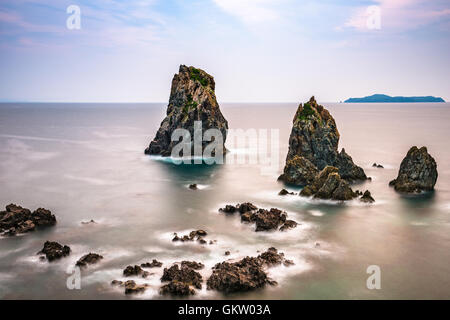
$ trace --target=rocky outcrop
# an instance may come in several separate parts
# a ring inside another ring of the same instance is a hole
[[[46,258],[49,262],[56,260],[69,255],[71,251],[70,247],[66,245],[62,245],[56,242],[46,241],[43,248],[38,254],[44,254]]]
[[[18,234],[20,234],[35,230],[36,227],[52,226],[56,224],[56,218],[50,211],[46,209],[40,208],[32,212],[30,210],[14,204],[9,204],[11,205],[6,206],[6,211],[0,211],[0,234],[4,233],[6,235],[12,236]]]
[[[339,200],[341,201],[350,200],[357,197],[357,193],[353,192],[347,181],[341,178],[338,172],[338,168],[330,166],[327,166],[319,173],[311,184],[302,189],[300,193],[301,196],[314,196],[314,198],[323,199]]]
[[[370,203],[376,202],[375,201],[375,200],[372,196],[370,192],[371,191],[366,190],[363,194],[361,198],[360,199],[361,202]]]
[[[151,274],[147,271],[143,270],[140,266],[137,265],[131,266],[132,265],[128,266],[123,270],[123,274],[125,277],[136,276],[140,276],[143,278],[145,278],[149,276]]]
[[[293,120],[293,126],[289,141],[289,149],[283,174],[278,179],[289,184],[302,185],[304,186],[312,183],[319,171],[324,169],[327,165],[336,167],[341,178],[350,182],[356,180],[363,180],[367,178],[363,169],[353,163],[352,158],[343,150],[338,153],[338,145],[340,136],[335,121],[329,112],[315,101],[314,96],[304,105],[300,104]]]
[[[292,220],[287,220],[287,213],[279,209],[275,208],[271,208],[270,210],[262,209],[263,208],[258,209],[256,206],[251,203],[244,203],[242,204],[238,204],[235,206],[231,205],[227,205],[223,208],[219,209],[219,212],[223,212],[227,214],[232,214],[238,211],[241,216],[241,221],[247,223],[255,223],[256,227],[255,232],[264,231],[277,230],[284,231],[291,228],[295,228],[298,224]]]
[[[199,273],[193,269],[200,269],[204,267],[204,265],[200,263],[195,262],[183,261],[181,264],[181,268],[177,263],[169,268],[165,268],[161,280],[163,282],[170,282],[164,285],[160,288],[160,295],[168,294],[180,296],[192,295],[195,294],[194,288],[198,289],[202,289],[202,283],[203,279],[200,273]]]
[[[157,268],[162,267],[163,263],[158,261],[155,259],[153,259],[152,262],[141,263],[143,264],[139,265],[143,268]]]
[[[419,193],[423,191],[433,191],[436,183],[438,175],[436,161],[428,152],[426,146],[419,149],[414,145],[408,152],[406,156],[401,163],[398,175],[398,177],[390,182],[389,185],[394,187],[396,191],[406,193]]]
[[[77,261],[76,266],[78,266],[82,268],[86,267],[90,264],[95,264],[101,260],[102,258],[103,260],[103,256],[100,255],[95,253],[91,253],[87,254],[82,257]]]
[[[277,249],[271,248],[257,257],[246,257],[239,261],[235,262],[227,262],[227,261],[216,264],[213,268],[213,272],[207,281],[207,290],[216,290],[225,293],[230,293],[250,291],[258,288],[262,288],[268,285],[276,285],[277,283],[269,278],[265,270],[265,268],[285,263],[285,265],[289,265],[293,262],[285,259],[283,253],[278,253]]]
[[[283,188],[283,189],[277,194],[282,196],[287,195],[295,195],[295,194],[294,192],[290,192],[287,190]]]
[[[178,141],[172,142],[171,137],[174,130],[180,128],[186,129],[190,132],[192,140],[194,136],[194,121],[202,121],[202,128],[203,132],[211,128],[219,129],[222,134],[224,145],[227,136],[228,124],[221,112],[215,96],[215,85],[214,78],[201,69],[181,65],[179,69],[179,73],[173,76],[171,91],[167,111],[167,115],[156,134],[156,136],[145,151],[146,154],[155,155],[170,156],[174,145],[178,144]],[[202,146],[202,151],[209,142],[205,141]],[[223,153],[227,149],[223,145]],[[187,156],[194,155],[194,151]]]
[[[149,286],[148,284],[144,284],[140,285],[136,284],[136,282],[132,280],[125,281],[125,282],[117,280],[113,280],[111,283],[112,286],[117,286],[122,287],[126,290],[124,290],[125,294],[132,294],[143,293]]]
[[[372,167],[379,168],[383,169],[385,167],[383,165],[375,163],[373,163]]]
[[[204,238],[206,235],[207,237],[207,232],[203,230],[194,230],[189,233],[189,235],[178,236],[178,234],[176,233],[174,233],[174,238],[172,238],[172,241],[175,242],[179,241],[184,242],[194,241],[196,240],[201,244],[207,244],[207,242]]]
[[[204,264],[200,262],[190,261],[182,261],[181,263],[181,267],[187,267],[196,270],[200,270],[204,268]]]

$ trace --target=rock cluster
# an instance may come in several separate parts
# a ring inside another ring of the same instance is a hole
[[[11,236],[24,233],[35,230],[36,227],[47,226],[52,226],[56,224],[56,219],[54,215],[50,211],[46,209],[40,208],[32,212],[30,210],[14,204],[6,205],[6,211],[0,211],[0,234],[4,233],[3,234]]]
[[[278,179],[286,183],[305,186],[311,184],[314,180],[317,174],[327,166],[332,166],[336,167],[341,178],[350,182],[356,180],[364,180],[367,178],[364,170],[360,167],[354,164],[352,158],[343,150],[338,152],[339,133],[335,121],[329,112],[323,106],[319,105],[313,97],[304,105],[300,104],[293,120],[293,126],[289,141],[289,149],[283,174]]]
[[[212,290],[216,290],[225,293],[243,292],[261,288],[267,285],[276,285],[277,283],[269,278],[264,268],[284,263],[289,266],[293,262],[285,259],[283,253],[278,253],[277,249],[271,248],[257,257],[246,257],[239,261],[235,262],[223,262],[216,264],[213,268],[213,272],[207,281],[207,289]]]
[[[200,244],[206,244],[207,242],[204,238],[206,235],[207,237],[207,232],[203,230],[194,230],[189,233],[189,235],[178,236],[178,234],[176,233],[174,233],[174,238],[171,240],[174,242],[178,241],[185,242],[197,240]]]
[[[227,205],[223,208],[218,210],[227,214],[233,214],[237,211],[241,217],[241,221],[247,223],[255,223],[256,226],[255,231],[257,232],[261,231],[278,230],[283,231],[297,226],[296,222],[292,220],[287,220],[287,213],[281,210],[276,208],[272,208],[269,210],[263,209],[259,209],[251,203],[247,202],[242,204],[232,205]]]
[[[372,167],[381,168],[381,169],[385,167],[384,166],[380,164],[374,163],[373,163]]]
[[[143,270],[140,266],[136,265],[133,266],[129,265],[123,271],[123,275],[127,277],[134,276],[140,276],[143,278],[145,278],[149,276],[151,274],[147,271]]]
[[[80,268],[86,267],[90,264],[94,264],[98,262],[104,257],[96,253],[89,253],[80,258],[77,262],[76,265],[77,266],[82,267]]]
[[[171,142],[171,137],[174,130],[180,128],[187,129],[190,133],[192,139],[194,136],[194,121],[202,121],[202,128],[203,132],[212,128],[218,129],[222,134],[224,145],[227,136],[228,124],[221,112],[215,96],[215,85],[214,78],[201,69],[181,65],[179,69],[179,73],[174,75],[171,90],[167,112],[167,116],[162,122],[153,140],[145,151],[146,154],[155,155],[170,156],[174,145],[178,144],[178,141]],[[203,141],[202,151],[209,142]],[[223,153],[227,149],[223,145]],[[187,156],[193,155],[193,152]]]
[[[433,191],[436,183],[438,175],[436,161],[428,152],[426,146],[419,149],[414,145],[408,152],[406,156],[401,163],[398,175],[398,177],[390,182],[389,185],[394,187],[396,191],[407,193],[419,193],[423,191]]]
[[[43,248],[38,254],[44,254],[48,261],[53,261],[69,255],[71,251],[70,247],[66,245],[62,245],[56,242],[46,241]]]
[[[181,268],[177,263],[169,268],[165,268],[161,280],[163,282],[170,282],[162,286],[160,290],[160,294],[169,294],[181,296],[196,294],[194,288],[198,289],[202,289],[202,283],[203,279],[200,273],[199,273],[192,268],[192,264],[193,265],[198,268],[198,267],[203,264],[190,262],[188,263],[181,264]]]
[[[158,261],[155,259],[153,259],[152,262],[141,263],[143,264],[139,265],[143,268],[158,268],[162,266],[163,264],[163,263]]]

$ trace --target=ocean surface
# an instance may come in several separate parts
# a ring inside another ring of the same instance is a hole
[[[57,216],[57,226],[14,237],[0,238],[0,299],[171,299],[158,294],[162,268],[148,270],[153,273],[148,279],[134,278],[139,283],[149,283],[149,289],[141,295],[125,296],[122,288],[112,287],[110,283],[113,279],[123,280],[122,271],[126,266],[158,259],[166,266],[184,260],[202,261],[207,267],[201,272],[206,279],[215,263],[248,255],[256,256],[261,251],[273,246],[295,262],[294,266],[268,269],[269,274],[279,285],[252,292],[232,295],[226,298],[258,299],[450,299],[450,107],[448,103],[432,104],[345,104],[323,103],[336,120],[341,135],[340,144],[373,180],[353,187],[360,190],[370,190],[377,202],[368,205],[355,201],[344,203],[315,201],[295,195],[277,196],[283,185],[276,180],[284,165],[292,122],[298,104],[220,104],[231,129],[279,129],[278,171],[263,175],[260,163],[209,165],[176,165],[168,161],[144,155],[144,149],[148,146],[165,114],[166,104],[11,104],[0,104],[0,207],[15,203],[34,210],[39,207],[48,208]],[[412,145],[425,146],[437,162],[439,175],[435,192],[411,197],[400,196],[387,183],[396,176],[401,161]],[[288,232],[254,232],[254,226],[241,223],[238,216],[226,216],[218,212],[219,207],[249,201],[263,208],[276,207],[285,210],[291,218],[301,224]],[[68,270],[80,257],[89,252],[101,253],[105,259],[81,272],[81,290],[67,289]],[[37,254],[47,239],[57,241],[73,248],[70,256],[51,263],[40,261]],[[207,240],[217,240],[216,244],[203,246],[197,243],[175,243],[171,241],[174,231],[183,234],[201,228],[208,232]],[[370,265],[378,265],[381,270],[381,290],[369,290],[366,285]],[[222,299],[223,294],[206,290],[206,284],[192,299]],[[227,157],[242,153],[250,155],[252,151],[232,148],[227,145],[230,151]],[[198,183],[199,191],[187,188],[190,183]],[[374,162],[382,164],[384,169],[372,168]],[[96,224],[81,224],[92,219]]]

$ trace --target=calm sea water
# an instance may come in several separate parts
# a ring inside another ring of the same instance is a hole
[[[166,104],[0,104],[0,206],[15,203],[31,209],[42,207],[51,209],[58,219],[58,226],[16,237],[0,239],[0,299],[161,299],[158,292],[162,270],[152,269],[155,274],[143,281],[152,286],[142,295],[126,297],[122,290],[109,286],[112,279],[122,279],[122,270],[128,265],[158,259],[166,265],[186,259],[200,261],[206,264],[203,274],[207,277],[213,264],[228,258],[238,258],[274,246],[295,262],[295,266],[269,269],[270,276],[279,282],[278,286],[231,297],[247,299],[387,299],[450,298],[450,125],[450,104],[325,104],[337,121],[341,137],[340,144],[374,180],[355,187],[362,190],[369,189],[376,200],[373,205],[362,205],[356,201],[343,204],[310,201],[297,196],[280,197],[276,194],[283,186],[276,181],[277,174],[261,175],[260,165],[254,165],[179,166],[143,155],[143,151],[153,137],[165,113]],[[280,130],[280,173],[283,167],[296,104],[222,104],[221,108],[231,128],[272,128]],[[402,197],[387,186],[396,175],[401,160],[412,145],[426,146],[438,163],[439,178],[434,193],[415,197]],[[277,207],[285,210],[300,226],[288,232],[255,233],[252,226],[241,224],[238,217],[226,217],[216,212],[223,204],[250,201],[262,207]],[[82,272],[82,290],[67,290],[67,270],[78,258],[89,252],[97,252],[105,257],[100,263]],[[41,262],[36,255],[46,240],[54,240],[72,247],[72,255],[53,263]],[[208,231],[207,240],[218,240],[216,245],[175,244],[170,241],[173,232],[181,233],[200,228]],[[381,290],[368,290],[366,268],[377,264],[381,269]],[[219,298],[223,295],[203,289],[194,298]],[[198,183],[201,190],[193,191],[186,188],[189,183]],[[371,168],[372,162],[381,163],[386,169]],[[92,218],[97,224],[81,225]],[[230,257],[223,256],[226,250],[232,251]]]

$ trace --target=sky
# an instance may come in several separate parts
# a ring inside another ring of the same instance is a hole
[[[450,100],[450,0],[442,0],[243,0],[0,0],[0,101],[97,102],[168,102],[171,80],[181,64],[196,66],[213,75],[216,81],[216,95],[219,102],[302,102],[314,95],[318,101],[332,102],[379,93],[408,96],[431,95]],[[68,29],[67,21],[74,13],[66,8],[75,4],[80,10],[80,28]]]

